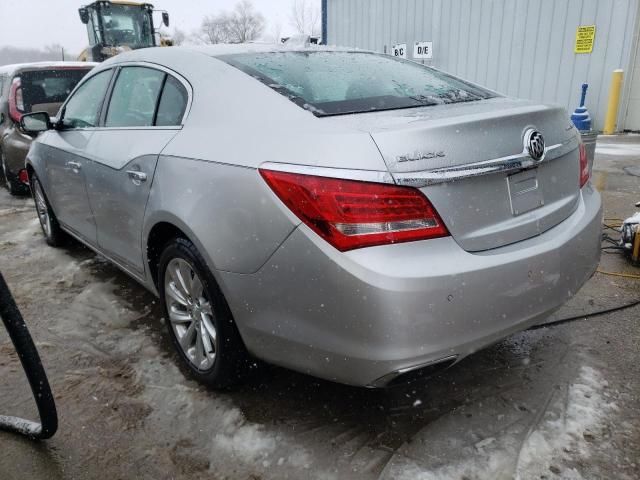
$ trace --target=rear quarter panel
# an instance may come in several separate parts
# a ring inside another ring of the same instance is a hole
[[[254,273],[263,265],[299,222],[279,201],[268,188],[256,169],[162,154],[159,158],[146,212],[143,238],[148,239],[152,227],[160,222],[168,222],[181,229],[195,245],[207,261],[212,271],[219,270],[241,273]]]

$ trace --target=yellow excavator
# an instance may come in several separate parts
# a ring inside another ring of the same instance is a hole
[[[170,39],[162,37],[154,25],[154,12],[161,12],[163,25],[169,27],[169,13],[163,10],[155,10],[153,4],[123,0],[99,0],[79,8],[80,20],[86,25],[89,41],[89,47],[82,52],[78,59],[82,61],[101,62],[124,51],[157,46],[169,46],[173,44]]]

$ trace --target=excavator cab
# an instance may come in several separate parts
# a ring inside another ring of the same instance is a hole
[[[154,8],[152,4],[127,1],[110,0],[100,0],[79,8],[80,19],[87,27],[89,46],[80,56],[79,60],[101,62],[123,51],[156,46],[160,43],[156,38],[156,31],[153,18]],[[169,16],[166,11],[162,11],[162,22],[165,26],[169,26]]]

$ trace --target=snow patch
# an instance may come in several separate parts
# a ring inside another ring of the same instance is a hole
[[[454,465],[446,465],[436,469],[429,471],[424,470],[417,462],[410,461],[399,470],[394,470],[392,474],[384,478],[392,478],[396,480],[451,480],[470,479],[477,480],[481,479],[492,480],[513,480],[512,466],[513,461],[510,455],[505,451],[494,451],[483,457],[481,462],[473,460],[466,460]]]
[[[473,406],[461,408],[456,414],[443,418],[414,437],[408,447],[398,452],[381,475],[382,479],[415,480],[502,480],[542,478],[556,478],[582,480],[580,472],[574,468],[576,461],[589,458],[591,451],[591,442],[602,444],[603,431],[610,416],[618,409],[607,391],[608,384],[600,372],[591,367],[583,366],[574,382],[564,387],[550,390],[547,402],[540,398],[536,401],[525,395],[519,402],[540,405],[541,411],[517,408],[502,420],[494,415],[505,408],[502,400],[494,400],[494,405],[487,399]],[[486,423],[493,415],[497,424],[487,430]],[[457,426],[457,433],[452,437],[452,426]]]
[[[572,453],[585,458],[589,456],[589,445],[586,438],[598,438],[607,417],[617,409],[616,403],[608,401],[603,392],[609,385],[599,372],[590,367],[582,366],[578,381],[569,387],[567,398],[558,398],[545,413],[544,418],[539,427],[528,436],[521,450],[517,470],[518,478],[525,479],[545,475],[554,463],[558,464]],[[574,472],[562,472],[563,478],[581,478],[578,476],[570,477]]]
[[[616,143],[611,143],[597,142],[596,147],[596,153],[599,154],[617,156],[640,156],[640,144]]]
[[[265,433],[263,427],[257,424],[248,423],[238,408],[232,408],[223,413],[222,424],[222,433],[218,433],[214,438],[214,447],[225,451],[234,457],[245,462],[250,463],[256,462],[260,460],[264,461],[275,451],[277,444],[275,436]]]

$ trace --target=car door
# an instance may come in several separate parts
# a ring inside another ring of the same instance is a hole
[[[106,93],[113,73],[111,69],[96,74],[80,85],[68,100],[62,109],[61,128],[48,132],[44,161],[46,166],[47,184],[47,194],[59,221],[69,230],[89,243],[95,245],[97,237],[95,223],[88,199],[85,181],[85,170],[90,158],[88,146],[98,124]]]
[[[91,137],[89,149],[93,160],[86,172],[88,196],[97,226],[97,238],[99,247],[122,265],[139,274],[144,273],[141,237],[145,210],[159,154],[180,129],[189,97],[186,83],[156,66],[129,65],[120,67],[113,85],[108,105],[103,114],[103,124]]]

